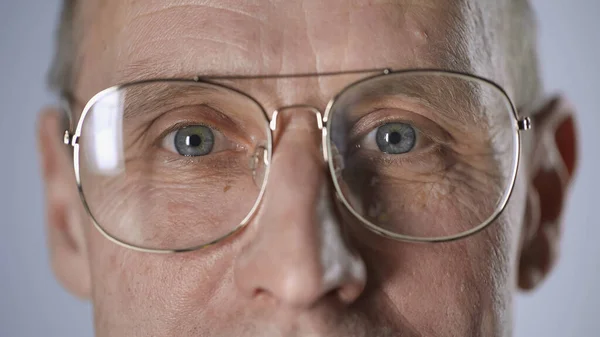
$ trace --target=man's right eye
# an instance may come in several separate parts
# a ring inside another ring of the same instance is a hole
[[[183,156],[190,157],[205,156],[213,152],[217,152],[229,149],[235,148],[235,145],[230,142],[223,134],[216,130],[204,125],[189,125],[178,129],[171,132],[165,136],[162,142],[163,147],[172,152]]]

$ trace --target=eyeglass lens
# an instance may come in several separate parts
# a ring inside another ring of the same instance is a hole
[[[155,81],[124,86],[100,95],[86,112],[79,141],[79,168],[81,188],[87,206],[96,223],[112,237],[129,245],[153,249],[185,249],[212,242],[227,235],[248,220],[257,205],[266,181],[268,152],[271,148],[269,122],[261,106],[248,96],[216,84],[179,81]],[[499,89],[488,83],[464,76],[425,72],[389,74],[360,81],[343,91],[330,108],[327,126],[329,133],[327,143],[332,174],[338,193],[354,215],[367,224],[391,233],[409,237],[432,238],[459,234],[477,227],[496,213],[506,198],[514,177],[514,169],[517,158],[517,139],[513,113],[509,101]]]

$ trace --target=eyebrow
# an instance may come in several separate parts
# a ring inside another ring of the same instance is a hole
[[[382,97],[401,96],[415,100],[427,108],[440,112],[442,117],[454,124],[472,125],[480,123],[481,116],[475,113],[481,110],[482,106],[475,88],[469,85],[467,81],[449,77],[445,78],[435,75],[430,75],[429,79],[423,78],[418,81],[398,81],[392,86],[387,83],[375,83],[367,95],[363,96],[366,102],[380,101]],[[199,94],[213,94],[219,91],[218,86],[203,86],[201,82],[190,80],[167,79],[163,80],[151,80],[147,82],[142,82],[140,90],[127,92],[128,96],[126,102],[127,106],[136,106],[135,110],[124,109],[124,119],[132,119],[142,117],[154,110],[163,111],[181,106],[182,101],[173,100],[173,98],[197,98]],[[124,88],[131,88],[139,85],[128,86]],[[393,72],[391,76],[395,76]]]
[[[454,125],[477,125],[481,123],[482,115],[475,113],[481,110],[482,106],[476,88],[467,84],[466,80],[454,79],[450,77],[445,78],[435,75],[430,75],[429,80],[424,78],[417,81],[399,81],[392,83],[375,83],[365,96],[361,97],[364,101],[364,105],[351,110],[353,120],[361,117],[365,109],[372,109],[374,105],[394,103],[386,100],[388,98],[398,98],[409,99],[426,108],[440,113],[440,117]],[[341,100],[342,108],[353,103]]]
[[[206,63],[192,61],[188,63],[173,62],[173,58],[168,55],[155,55],[137,56],[117,66],[113,79],[113,83],[120,84],[144,80],[162,78],[171,78],[192,79],[197,76],[204,77],[243,76],[257,76],[272,75],[253,72],[260,64],[249,59],[247,54],[233,50],[228,53],[240,56],[235,58],[237,62],[230,62],[224,67],[218,62],[210,62]],[[408,60],[407,64],[401,67],[402,69],[423,67],[465,72],[473,72],[473,67],[465,45],[461,38],[454,38],[441,41],[435,41],[429,44],[424,50],[424,54],[417,59]],[[369,66],[358,67],[368,69],[389,68],[391,64],[376,64]],[[450,26],[449,36],[462,36],[458,28]],[[319,72],[344,71],[341,69],[332,69]],[[400,68],[391,67],[396,70]],[[304,71],[308,73],[313,71]],[[202,58],[201,54],[198,59]]]
[[[130,85],[123,88],[130,89],[129,91],[125,91],[126,95],[123,117],[126,120],[134,119],[147,116],[149,111],[163,111],[173,109],[181,106],[183,102],[172,99],[175,98],[198,98],[200,94],[208,94],[217,92],[216,87],[202,86],[191,80],[187,81],[181,80],[170,80],[168,81],[151,81],[139,84]],[[137,107],[134,109],[127,109],[132,106]],[[130,90],[136,86],[138,90]]]
[[[174,62],[172,58],[155,55],[150,55],[146,57],[137,57],[124,63],[117,68],[113,76],[114,83],[121,84],[157,79],[177,79],[191,81],[196,77],[209,78],[229,76],[252,77],[258,77],[269,75],[250,71],[257,66],[245,57],[240,57],[238,62],[228,64],[226,69],[207,70],[206,66],[199,62],[198,72],[192,72],[193,66],[186,65]],[[472,65],[463,48],[445,43],[439,42],[428,46],[425,57],[430,68],[443,69],[468,73],[472,71]],[[440,91],[439,86],[429,85],[424,85],[419,88],[412,88],[413,97],[420,98],[431,96],[431,92],[438,92],[439,96],[435,101],[440,105],[439,101],[454,102],[451,106],[445,105],[445,111],[454,106],[473,106],[466,95],[458,93],[455,88]],[[454,117],[464,120],[470,117],[460,113],[453,113]],[[171,93],[162,93],[158,92],[155,94],[167,98]],[[456,98],[462,98],[463,102],[455,102]],[[165,99],[158,99],[155,96],[154,101],[165,101]],[[289,74],[273,74],[282,77]],[[322,73],[315,73],[314,75],[322,75]],[[461,109],[451,109],[456,112]],[[376,66],[375,69],[384,67]]]
[[[171,59],[151,56],[146,58],[134,60],[117,69],[114,80],[115,83],[120,84],[156,79],[179,79],[192,80],[197,77],[235,76],[250,76],[257,75],[248,72],[248,69],[252,69],[256,66],[245,57],[234,64],[228,64],[227,70],[213,71],[203,70],[203,67],[199,67],[198,70],[188,70],[181,66],[174,65]]]

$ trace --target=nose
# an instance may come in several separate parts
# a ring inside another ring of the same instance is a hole
[[[366,272],[364,262],[344,238],[339,216],[336,212],[332,189],[320,148],[321,143],[319,130],[316,126],[314,112],[308,111],[280,114],[277,127],[277,144],[272,159],[269,178],[261,206],[252,224],[247,228],[250,239],[235,263],[235,281],[242,293],[251,298],[270,297],[282,306],[297,308],[310,308],[325,298],[332,298],[344,304],[352,303],[359,297],[366,284]]]

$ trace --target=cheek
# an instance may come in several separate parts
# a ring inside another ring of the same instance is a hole
[[[447,336],[494,336],[504,325],[510,303],[510,288],[508,280],[509,269],[507,252],[508,248],[500,242],[492,242],[490,237],[484,237],[480,232],[481,238],[469,242],[432,245],[389,243],[379,244],[380,249],[374,251],[370,248],[366,248],[363,254],[371,270],[369,275],[370,285],[377,296],[388,298],[396,313],[423,335]]]
[[[197,333],[203,329],[215,328],[201,322],[211,321],[214,309],[223,307],[223,296],[231,294],[230,260],[232,254],[227,248],[214,251],[210,248],[189,254],[164,255],[139,253],[122,248],[113,244],[99,235],[91,234],[90,257],[92,265],[94,317],[98,336],[168,336],[181,335],[174,332],[190,329]]]
[[[229,233],[237,227],[248,213],[259,195],[260,189],[249,170],[241,165],[246,163],[241,159],[227,161],[228,170],[226,172],[218,167],[210,169],[196,165],[181,165],[175,168],[166,168],[162,165],[143,165],[128,162],[127,171],[115,176],[103,176],[84,173],[85,183],[83,191],[90,210],[101,227],[118,239],[136,246],[160,249],[184,249],[208,243]]]
[[[353,178],[348,180],[349,185],[344,194],[350,196],[349,201],[357,211],[371,221],[384,229],[400,234],[419,237],[442,237],[460,234],[473,229],[485,223],[496,211],[510,183],[508,179],[494,171],[492,167],[475,167],[469,162],[455,162],[451,166],[425,173],[411,172],[407,169],[399,170],[373,170],[366,167],[360,167],[347,175]]]
[[[515,275],[519,234],[524,208],[524,182],[518,177],[513,194],[506,208],[500,217],[483,231],[459,241],[436,244],[413,244],[386,240],[366,231],[359,225],[351,226],[355,237],[361,238],[358,244],[370,270],[369,279],[372,291],[387,299],[409,323],[421,331],[440,336],[492,336],[506,334],[505,327],[510,325],[512,295],[515,289]],[[460,212],[440,211],[444,207],[451,207],[460,196],[460,191],[454,191],[450,206],[443,206],[444,195],[440,196],[441,203],[431,220],[466,219]],[[414,213],[419,220],[427,219],[427,215]],[[346,222],[356,224],[349,217]],[[447,335],[440,335],[440,331],[446,331]],[[473,203],[478,200],[463,199]]]

